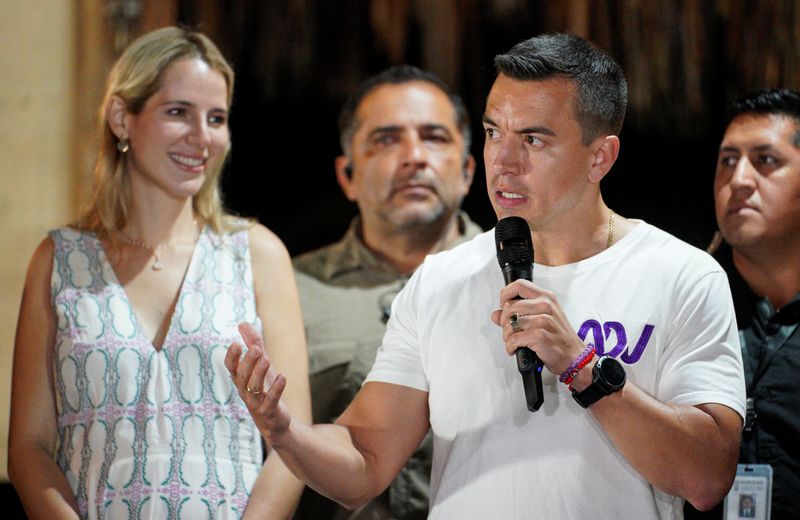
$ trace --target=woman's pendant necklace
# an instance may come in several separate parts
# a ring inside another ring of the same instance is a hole
[[[164,266],[161,260],[160,255],[159,249],[157,246],[153,252],[154,256],[154,260],[152,266],[152,270],[157,271],[161,270]]]
[[[165,242],[155,246],[151,246],[141,241],[132,238],[120,229],[119,235],[123,242],[125,242],[133,246],[147,250],[153,254],[153,262],[151,267],[155,272],[165,268],[161,258],[162,250],[170,247],[170,242]],[[197,233],[193,241],[197,242],[201,232],[197,229],[197,222],[193,220],[193,226]]]
[[[119,233],[122,240],[129,244],[146,250],[152,253],[154,258],[151,268],[155,271],[163,269],[164,265],[161,259],[161,249],[168,247],[169,243],[163,243],[154,247],[144,243],[144,242],[133,239],[123,232],[121,230]]]

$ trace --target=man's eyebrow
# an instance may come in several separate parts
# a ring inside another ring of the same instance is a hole
[[[772,144],[761,144],[747,149],[745,153],[748,153],[752,151],[758,152],[762,152],[776,150]],[[723,146],[719,148],[719,153],[740,153],[740,148],[733,146]]]
[[[548,127],[539,125],[539,126],[526,127],[518,130],[514,130],[514,133],[519,134],[536,134],[552,136],[556,136],[555,131]],[[486,115],[482,117],[482,122],[491,126],[498,126],[491,118]]]
[[[403,127],[399,125],[387,125],[374,128],[373,130],[368,133],[367,137],[371,138],[377,135],[399,133],[403,131]],[[442,131],[452,136],[451,130],[446,125],[435,123],[428,123],[420,125],[419,129],[426,132],[437,131]]]
[[[551,136],[556,136],[556,132],[550,128],[545,126],[533,126],[514,131],[519,134],[539,134]]]
[[[446,125],[437,123],[428,123],[427,124],[423,124],[420,128],[425,131],[442,131],[451,136],[451,131]]]
[[[772,144],[763,144],[755,146],[754,147],[750,149],[758,152],[771,151],[772,151],[776,149]]]
[[[378,134],[392,133],[396,133],[401,131],[401,127],[397,125],[389,125],[385,126],[376,127],[368,133],[368,138]]]

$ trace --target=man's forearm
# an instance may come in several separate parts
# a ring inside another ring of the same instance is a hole
[[[347,507],[355,507],[378,495],[382,489],[369,474],[367,463],[364,456],[354,445],[347,427],[331,424],[322,424],[311,427],[298,421],[293,421],[288,430],[277,439],[272,437],[273,448],[279,455],[288,468],[301,480],[314,490]]]
[[[696,407],[660,403],[629,382],[622,391],[601,399],[590,408],[616,447],[633,467],[652,484],[663,492],[683,497],[699,509],[707,509],[719,502],[729,489],[735,474],[741,420],[736,412],[722,405],[701,405]]]

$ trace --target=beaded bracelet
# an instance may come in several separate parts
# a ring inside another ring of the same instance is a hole
[[[592,350],[588,356],[581,362],[572,375],[568,379],[565,383],[569,386],[570,392],[574,390],[571,384],[574,380],[574,379],[578,374],[581,369],[589,363],[594,356],[596,352],[595,350]]]
[[[590,342],[585,349],[559,377],[559,381],[569,386],[573,380],[581,369],[589,363],[594,356],[596,351],[595,346]]]

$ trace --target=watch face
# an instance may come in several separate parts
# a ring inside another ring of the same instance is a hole
[[[599,365],[602,378],[610,385],[615,388],[619,387],[625,383],[626,377],[626,373],[621,363],[613,358],[607,357],[603,357]]]

